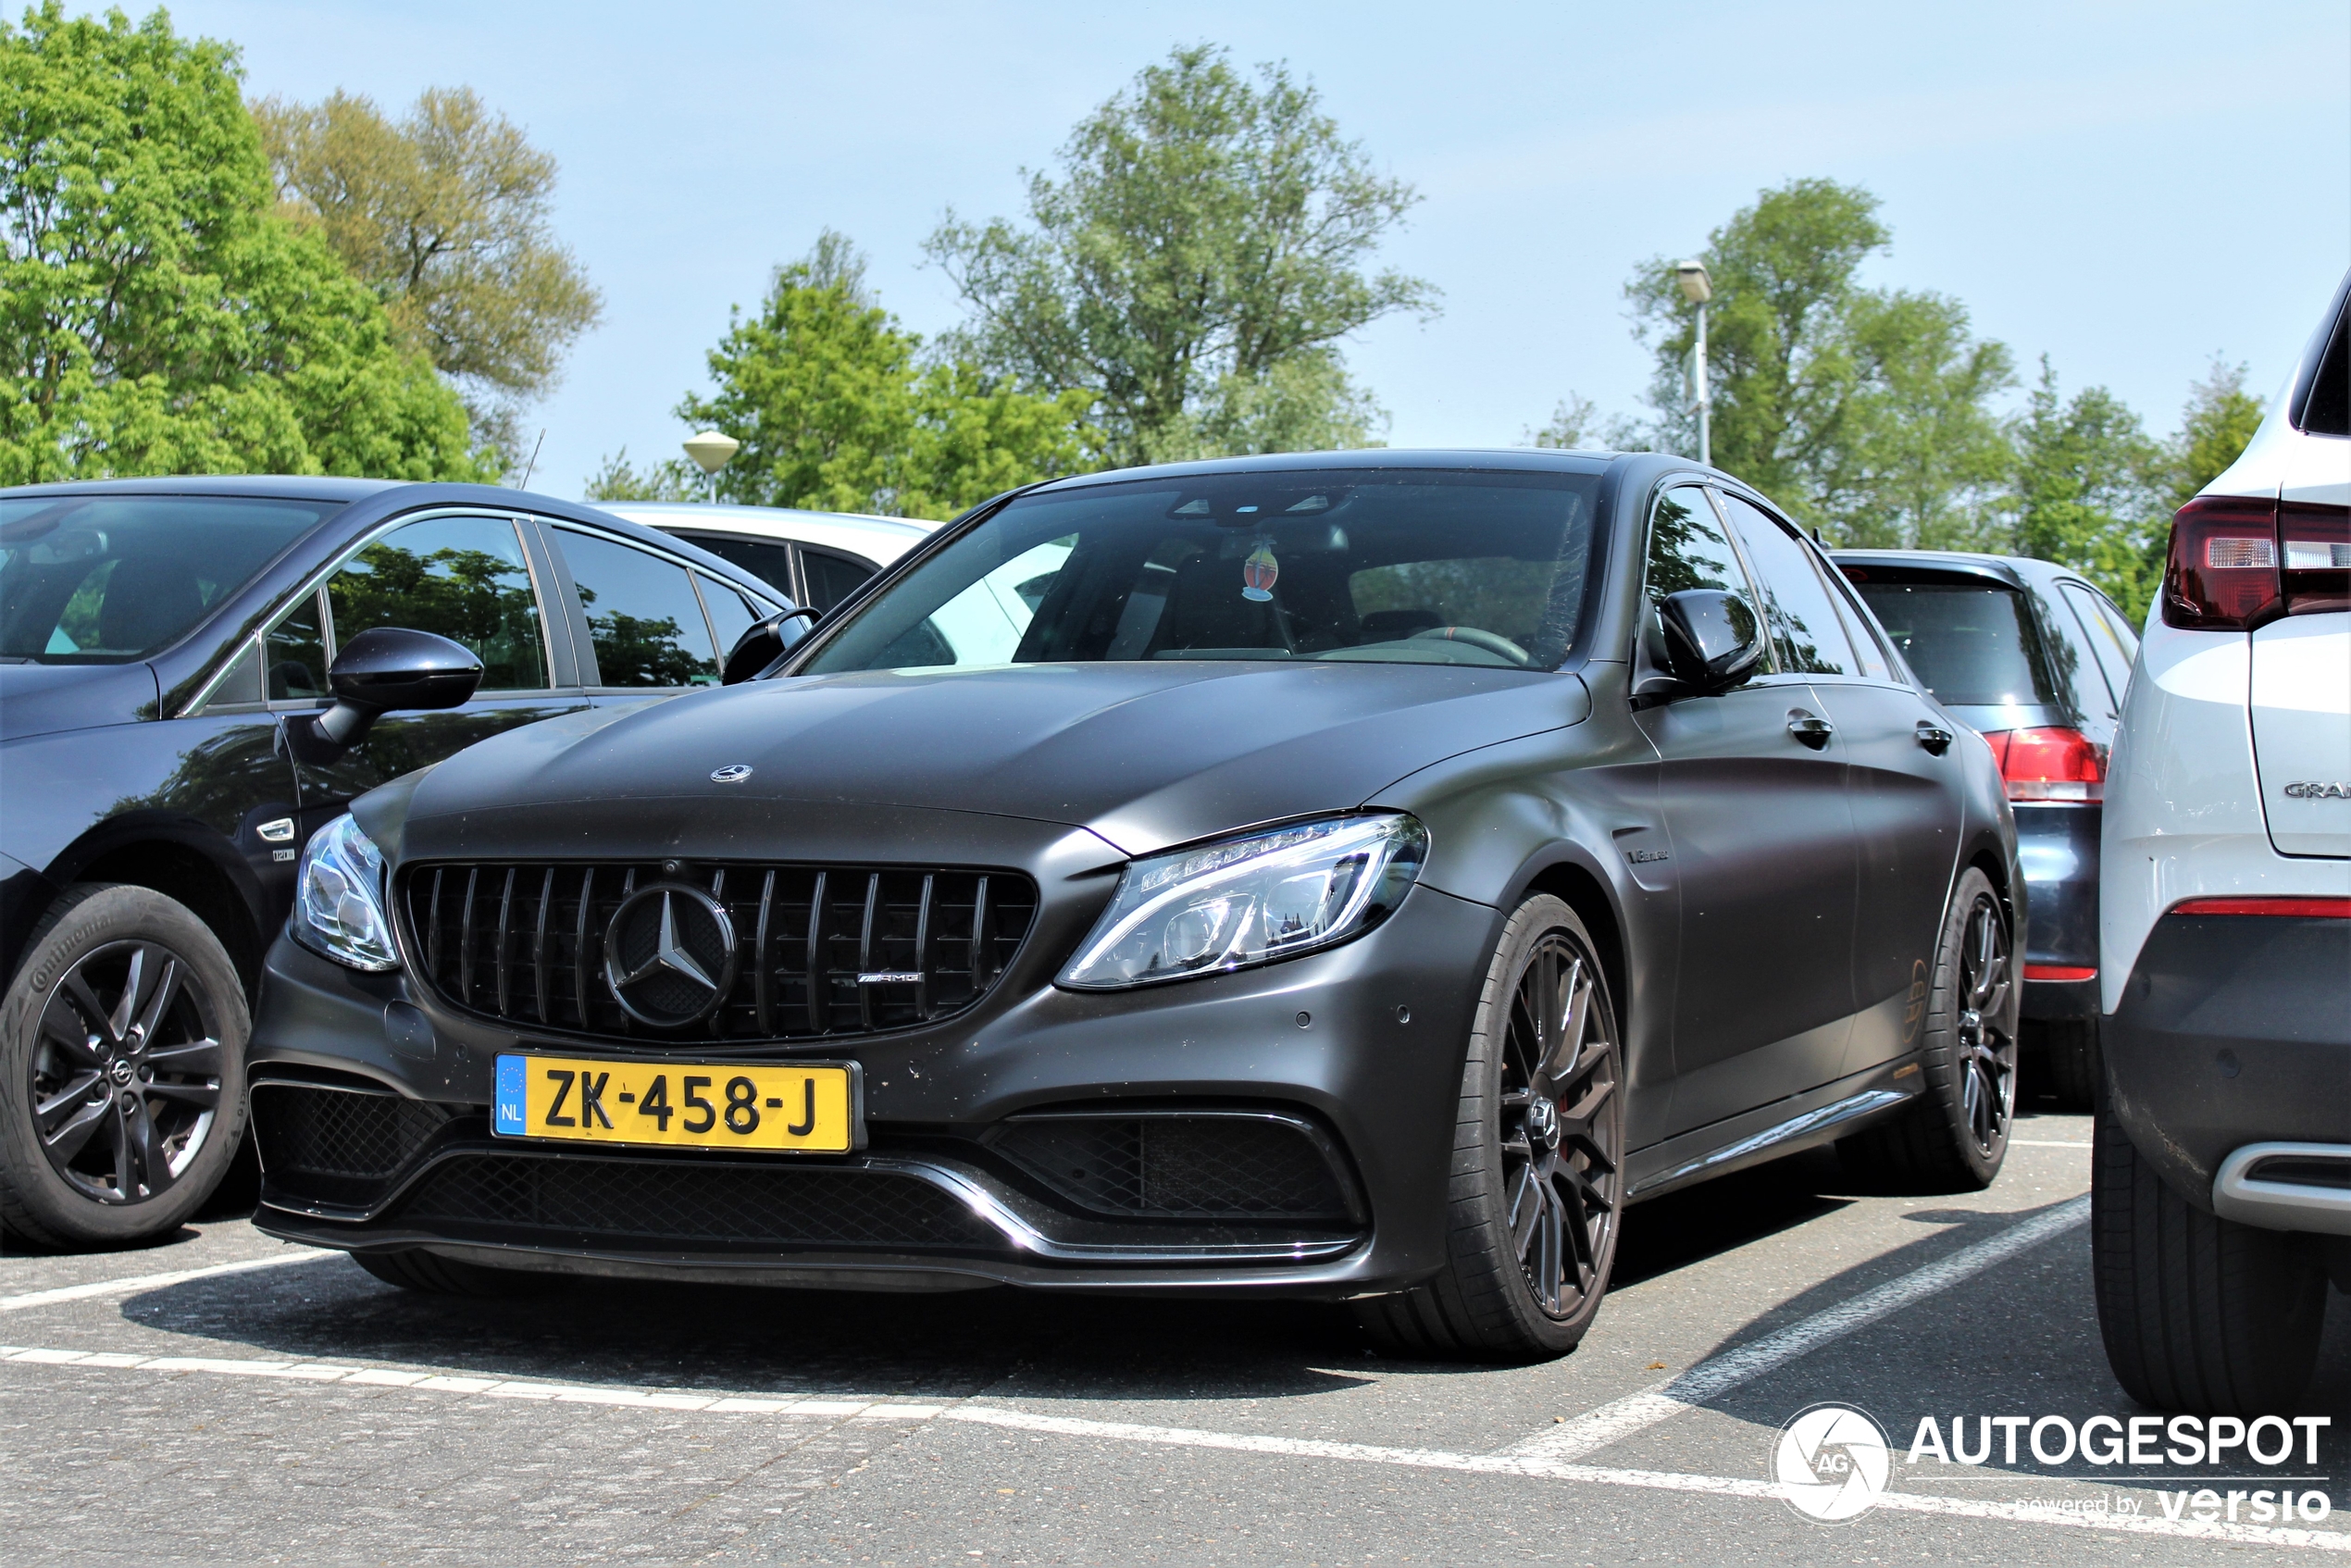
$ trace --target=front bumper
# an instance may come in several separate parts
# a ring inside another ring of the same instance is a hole
[[[2271,1142],[2351,1147],[2351,920],[2255,915],[2168,915],[2158,922],[2139,953],[2118,1011],[2106,1020],[2102,1039],[2113,1109],[2134,1146],[2180,1194],[2206,1210],[2276,1229],[2333,1230],[2283,1206],[2259,1204],[2264,1194],[2244,1183],[2260,1176],[2258,1152],[2231,1164],[2248,1146]],[[2351,1188],[2345,1188],[2345,1211],[2351,1214]],[[2246,1201],[2232,1208],[2231,1189]],[[2215,1186],[2225,1188],[2218,1210]]]
[[[429,1248],[453,1255],[578,1272],[889,1288],[1000,1282],[1076,1289],[1215,1288],[1343,1296],[1404,1287],[1436,1271],[1445,1257],[1444,1213],[1461,1056],[1499,914],[1423,886],[1380,928],[1341,948],[1250,971],[1118,993],[1075,994],[1051,989],[1050,954],[1026,955],[979,1011],[926,1028],[766,1047],[770,1059],[855,1060],[862,1064],[868,1142],[857,1155],[815,1157],[556,1147],[491,1137],[487,1119],[495,1055],[521,1049],[643,1057],[649,1051],[538,1038],[442,1007],[400,973],[374,977],[342,968],[281,938],[271,951],[248,1064],[266,1168],[258,1226],[288,1239],[352,1250]],[[1048,1124],[1137,1126],[1287,1127],[1291,1152],[1311,1146],[1332,1176],[1315,1213],[1111,1212],[1013,1140]],[[292,1166],[271,1130],[275,1092],[371,1094],[405,1106],[413,1132],[391,1161],[357,1177]],[[746,1046],[666,1047],[682,1060],[742,1058]]]

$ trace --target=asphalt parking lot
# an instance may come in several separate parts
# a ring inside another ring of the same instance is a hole
[[[285,1249],[236,1220],[206,1222],[140,1252],[0,1260],[0,1557],[11,1563],[416,1562],[942,1563],[1987,1561],[2196,1563],[2349,1551],[2351,1302],[2333,1295],[2322,1372],[2302,1412],[2333,1419],[2285,1465],[2062,1464],[1906,1459],[1920,1420],[2139,1415],[2107,1374],[2089,1300],[2087,1118],[2023,1115],[2003,1176],[1984,1194],[1926,1199],[1851,1192],[1831,1152],[1802,1156],[1634,1211],[1611,1300],[1581,1350],[1556,1364],[1496,1369],[1397,1363],[1373,1355],[1340,1309],[1313,1305],[1048,1298],[1001,1292],[884,1297],[589,1284],[521,1302],[442,1301],[386,1288],[341,1257]],[[1784,1422],[1824,1400],[1868,1412],[1889,1436],[1893,1472],[1874,1507],[1835,1525],[1804,1517],[1773,1489],[1773,1456]],[[2307,1507],[2292,1524],[2255,1524],[2249,1489],[2285,1481]]]

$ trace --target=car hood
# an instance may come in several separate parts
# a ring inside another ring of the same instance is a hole
[[[1138,663],[1017,666],[955,672],[881,672],[753,682],[625,709],[574,715],[514,730],[460,753],[416,781],[404,815],[409,853],[452,838],[430,825],[488,812],[560,839],[566,803],[594,803],[597,819],[639,824],[649,840],[672,841],[678,820],[784,823],[803,803],[812,824],[842,808],[977,814],[1086,828],[1130,856],[1264,821],[1354,807],[1397,778],[1459,753],[1582,721],[1590,706],[1580,678],[1449,666]],[[714,771],[748,766],[740,782],[714,782]],[[479,851],[482,834],[459,834]]]
[[[0,740],[138,721],[155,717],[158,691],[154,667],[144,663],[107,665],[59,665],[0,663]]]

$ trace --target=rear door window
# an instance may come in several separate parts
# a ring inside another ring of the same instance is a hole
[[[781,595],[797,603],[799,595],[791,576],[790,547],[787,543],[730,533],[677,530],[676,536],[688,541],[766,582]]]
[[[718,649],[722,658],[757,620],[767,613],[729,585],[697,571],[694,579],[712,621]]]
[[[870,577],[875,569],[869,563],[830,552],[804,546],[801,547],[802,567],[807,595],[806,605],[820,615],[830,611]]]
[[[1856,586],[1921,682],[1944,703],[1957,705],[2051,704],[2062,700],[2021,591],[1990,579],[1894,580],[1873,566],[1868,579]]]
[[[716,683],[719,669],[715,640],[686,567],[631,545],[568,528],[550,529],[562,550],[588,624],[600,685],[611,689],[672,688]]]
[[[1844,676],[1860,673],[1839,614],[1805,546],[1784,525],[1738,497],[1725,495],[1723,500],[1760,580],[1783,672]]]
[[[2125,694],[2135,653],[2135,638],[2130,636],[2119,612],[2113,612],[2101,596],[2082,584],[2067,583],[2060,585],[2066,601],[2078,617],[2093,653],[2105,676],[2118,707]]]

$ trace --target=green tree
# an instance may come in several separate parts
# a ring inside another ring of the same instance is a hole
[[[405,350],[381,305],[316,239],[274,216],[270,180],[255,126],[240,99],[235,52],[225,44],[177,37],[160,10],[135,26],[118,10],[99,19],[68,19],[60,0],[46,0],[15,26],[0,21],[0,482],[178,472],[324,472],[417,479],[479,477],[463,407],[421,357]]]
[[[1709,310],[1711,456],[1717,465],[1757,485],[1839,543],[1947,546],[1980,543],[1991,537],[2009,453],[1991,401],[2014,380],[2006,346],[1973,337],[1965,307],[1943,294],[1865,289],[1859,269],[1892,240],[1871,193],[1814,178],[1767,190],[1714,232],[1702,254],[1714,287]],[[1689,375],[1697,314],[1677,285],[1673,260],[1654,258],[1625,285],[1639,333],[1656,355],[1648,442],[1663,450],[1696,452],[1696,407]]]
[[[688,473],[685,463],[672,459],[641,468],[630,463],[626,446],[605,458],[597,472],[588,478],[583,490],[583,498],[594,502],[677,502],[699,499],[704,492],[700,476]]]
[[[2023,412],[2011,424],[2014,458],[2010,505],[2015,552],[2068,566],[2090,578],[2133,616],[2144,612],[2159,575],[2162,534],[2157,512],[2161,451],[2146,434],[2139,416],[2102,386],[2088,388],[2068,400],[2061,396],[2057,375],[2046,355]]]
[[[2246,366],[2214,362],[2206,380],[2192,387],[2180,430],[2166,446],[2162,467],[2162,505],[2166,517],[2233,464],[2247,446],[2265,415],[2261,402],[2244,389]]]
[[[1394,270],[1368,271],[1372,254],[1418,199],[1407,183],[1384,177],[1320,108],[1316,93],[1276,64],[1261,67],[1252,83],[1221,48],[1178,48],[1079,123],[1059,156],[1059,175],[1026,170],[1028,223],[968,224],[951,213],[927,244],[974,313],[963,339],[976,362],[1024,387],[1086,397],[1112,466],[1228,453],[1373,444],[1385,423],[1375,403],[1349,378],[1337,344],[1351,333],[1395,311],[1434,314],[1435,288]]]
[[[943,517],[1010,487],[1090,467],[1096,437],[1084,421],[1084,395],[1037,396],[965,361],[924,359],[922,341],[879,306],[865,282],[864,263],[848,239],[827,230],[806,258],[778,268],[759,313],[737,318],[708,359],[716,392],[685,398],[676,411],[690,426],[717,428],[743,443],[716,483],[722,498],[746,504]],[[608,464],[602,481],[665,485],[669,465],[641,478]]]
[[[520,409],[554,386],[568,348],[600,317],[601,299],[570,253],[554,241],[550,217],[558,165],[507,118],[490,110],[470,88],[428,89],[403,118],[392,120],[367,97],[336,92],[316,106],[267,98],[254,109],[285,212],[318,231],[351,270],[378,292],[399,327],[460,390],[479,429],[511,460],[516,456]]]

